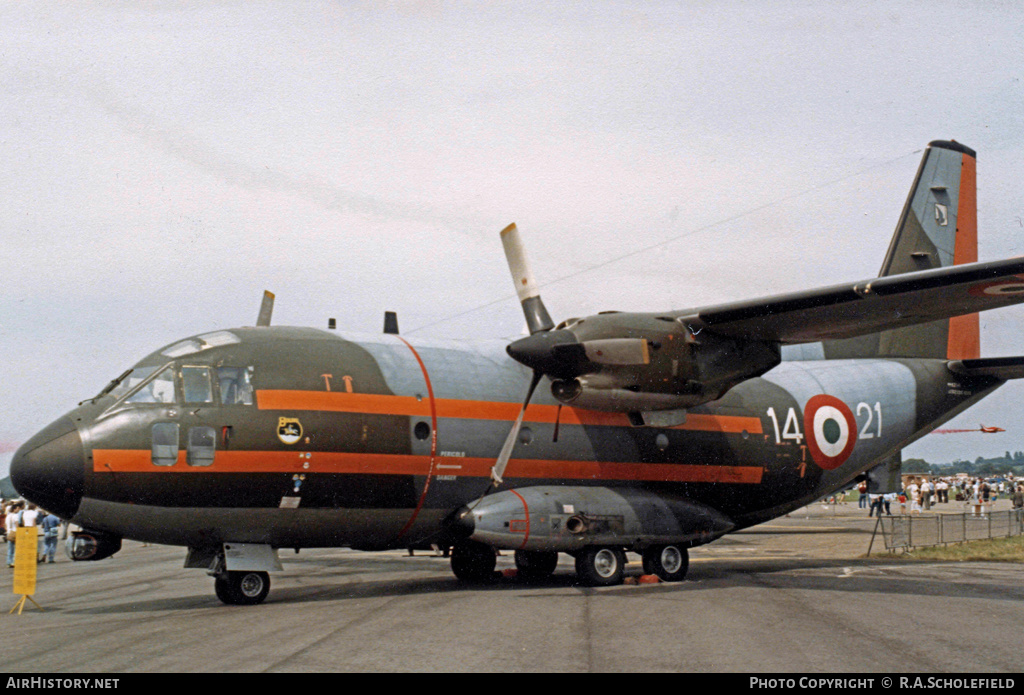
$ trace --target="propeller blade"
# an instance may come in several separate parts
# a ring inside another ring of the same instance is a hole
[[[503,475],[518,437],[527,407],[538,384],[543,376],[543,372],[535,371],[525,400],[512,429],[504,444],[494,465],[491,470],[492,489],[501,484]]]
[[[510,271],[523,309],[530,334],[552,330],[554,324],[542,302],[515,223],[512,223],[500,233]]]
[[[592,363],[607,365],[643,365],[651,363],[648,347],[648,341],[644,339],[617,338],[615,339],[597,339],[582,342],[586,358]]]
[[[263,297],[256,324],[258,326],[271,326],[271,318],[275,296],[274,294],[268,291],[265,291]]]

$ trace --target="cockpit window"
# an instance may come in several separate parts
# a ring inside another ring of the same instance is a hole
[[[174,344],[162,351],[161,354],[171,358],[175,358],[200,352],[211,348],[240,343],[241,341],[235,334],[228,331],[218,331],[187,339]]]
[[[245,368],[233,367],[220,367],[216,370],[219,387],[221,403],[225,405],[253,405],[252,367]]]
[[[158,367],[138,367],[129,371],[127,378],[122,378],[118,384],[108,393],[118,399],[135,388],[153,373]]]
[[[213,398],[209,367],[191,366],[185,366],[181,369],[183,389],[186,403],[213,403]]]
[[[174,370],[169,365],[124,401],[128,403],[175,403]],[[137,376],[134,370],[126,381],[130,381]],[[141,372],[145,370],[152,372],[155,368],[145,368],[136,371]],[[134,383],[138,384],[141,378]]]

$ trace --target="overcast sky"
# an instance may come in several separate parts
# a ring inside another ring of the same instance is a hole
[[[876,276],[924,147],[932,139],[956,139],[978,151],[980,260],[1024,255],[1024,16],[1019,3],[509,2],[79,2],[71,3],[0,2],[0,365],[0,474],[19,444],[154,349],[189,334],[254,323],[263,289],[276,292],[275,324],[322,326],[333,316],[344,331],[378,333],[385,309],[398,311],[402,333],[414,337],[509,337],[524,326],[497,235],[512,220],[519,225],[546,303],[556,320],[607,309],[665,311]],[[939,461],[1024,450],[1023,385],[1011,383],[945,427],[1003,426],[1006,434],[930,435],[903,454]],[[987,356],[1024,354],[1024,307],[982,315],[982,350]]]

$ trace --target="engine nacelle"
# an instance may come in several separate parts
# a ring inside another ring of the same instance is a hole
[[[778,344],[764,341],[733,339],[704,330],[695,335],[675,333],[661,334],[650,340],[650,363],[618,365],[575,362],[570,366],[582,371],[563,373],[553,369],[559,355],[568,353],[567,342],[555,343],[551,350],[552,357],[546,362],[537,359],[541,367],[551,367],[546,373],[553,378],[551,393],[559,402],[576,407],[615,412],[638,413],[686,409],[721,398],[732,387],[747,379],[761,375],[779,364],[781,357]],[[559,341],[569,341],[567,335],[557,336]],[[579,347],[600,341],[579,342]],[[527,340],[542,342],[535,336]]]
[[[685,394],[650,392],[617,387],[606,375],[595,375],[566,380],[557,380],[552,383],[551,392],[556,399],[565,404],[588,409],[617,412],[668,410],[690,407],[709,400],[701,393]]]
[[[538,486],[504,491],[485,497],[471,509],[465,509],[458,517],[457,523],[469,538],[498,548],[571,552],[592,545],[615,545],[636,549],[656,544],[681,544],[692,546],[709,542],[734,528],[733,521],[715,509],[688,499],[629,488]]]
[[[79,531],[70,534],[66,541],[65,549],[69,558],[75,561],[91,561],[104,559],[111,556],[120,550],[122,546],[122,538],[114,535],[101,532]]]

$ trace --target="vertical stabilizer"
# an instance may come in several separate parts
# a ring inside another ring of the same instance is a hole
[[[926,150],[881,269],[880,277],[961,264],[977,262],[977,223],[976,152],[954,141],[932,141]],[[977,313],[847,340],[825,341],[824,348],[825,358],[868,357],[915,357],[945,359],[972,359],[980,356],[980,325]],[[907,313],[913,312],[913,306],[907,306]]]

